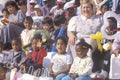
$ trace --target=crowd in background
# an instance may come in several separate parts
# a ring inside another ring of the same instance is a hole
[[[16,67],[17,71],[25,69],[27,73],[30,66],[34,66],[34,74],[39,68],[42,69],[43,67],[43,60],[46,56],[52,52],[56,53],[51,60],[50,67],[49,65],[48,71],[49,75],[53,77],[56,80],[89,80],[97,78],[102,79],[108,79],[113,80],[115,79],[120,80],[120,73],[119,69],[120,61],[119,60],[120,52],[120,0],[8,0],[5,4],[1,11],[2,15],[0,22],[0,72],[4,74],[0,74],[0,80],[10,80],[10,74],[12,69]],[[8,51],[8,54],[4,53],[4,50]]]

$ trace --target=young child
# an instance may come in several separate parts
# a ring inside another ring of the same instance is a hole
[[[65,77],[61,80],[91,80],[89,75],[91,74],[93,65],[93,61],[92,61],[91,57],[89,57],[88,58],[87,53],[90,47],[90,49],[92,49],[91,45],[90,45],[83,40],[85,39],[81,39],[79,43],[76,44],[76,48],[75,48],[77,56],[75,57],[72,65],[69,72],[68,76]]]
[[[43,18],[41,10],[39,5],[37,3],[34,7],[34,10],[35,16],[32,17],[34,22],[33,24],[33,28],[37,29],[41,29],[42,27],[42,22]]]
[[[43,28],[42,26],[43,30],[44,30],[49,33],[49,35],[47,39],[46,43],[44,43],[45,46],[47,51],[50,52],[51,50],[52,45],[54,41],[53,37],[54,35],[55,30],[53,22],[53,19],[50,17],[44,17],[43,21],[42,22]]]
[[[10,73],[11,69],[16,68],[17,68],[18,71],[20,67],[20,66],[25,60],[25,56],[26,56],[24,51],[22,49],[21,40],[19,38],[16,38],[12,39],[12,43],[11,41],[12,46],[12,50],[10,51],[8,56],[6,60],[6,65],[8,69],[6,75],[6,80],[10,80]]]
[[[59,29],[56,29],[53,35],[52,40],[53,38],[55,42],[56,38],[63,36],[64,37],[67,39],[67,30],[66,23],[67,21],[64,15],[57,15],[56,17],[55,15],[54,22],[55,26]],[[54,45],[53,43],[52,52],[55,52],[56,50],[55,43]]]
[[[0,24],[0,26],[2,26],[8,23],[8,18],[9,14],[8,10],[4,8],[2,11],[2,18]]]
[[[25,51],[27,52],[28,51],[31,44],[31,39],[33,38],[35,30],[33,29],[32,28],[33,20],[31,16],[27,16],[23,21],[23,23],[25,27],[25,28],[21,33],[20,35],[22,43],[23,49],[27,50]]]
[[[64,37],[58,37],[56,41],[56,45],[57,53],[56,52],[55,57],[54,55],[51,61],[50,68],[49,66],[49,71],[48,71],[51,76],[55,77],[55,79],[53,80],[60,80],[65,76],[66,76],[71,66],[72,62],[72,58],[70,54],[66,52],[67,41],[66,40]]]
[[[8,55],[6,54],[8,53],[4,53],[3,50],[3,44],[0,40],[0,66],[3,66]]]
[[[52,15],[54,17],[58,15],[60,15],[64,13],[64,9],[63,8],[66,1],[67,0],[56,0],[56,5],[51,8],[49,15]]]
[[[26,61],[24,62],[22,67],[21,68],[24,66],[25,66],[27,71],[28,71],[29,67],[32,66],[33,66],[35,71],[36,70],[39,68],[42,69],[42,63],[43,59],[47,54],[47,53],[43,46],[42,45],[42,38],[41,34],[37,34],[32,38],[31,43],[32,47],[32,51],[27,54]]]

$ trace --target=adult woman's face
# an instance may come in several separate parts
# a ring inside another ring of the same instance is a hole
[[[90,18],[93,14],[93,8],[91,4],[89,3],[83,3],[81,6],[81,14],[87,18]]]
[[[14,6],[10,5],[6,7],[8,8],[7,9],[10,14],[12,14],[16,12],[16,8]]]

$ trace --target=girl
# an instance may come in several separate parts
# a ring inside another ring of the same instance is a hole
[[[32,51],[27,54],[26,60],[21,67],[22,69],[25,65],[27,71],[31,65],[32,66],[33,66],[35,71],[36,70],[39,68],[43,69],[42,68],[42,63],[43,59],[47,54],[46,50],[42,47],[42,38],[41,34],[37,34],[32,38],[31,43],[32,47]]]
[[[29,46],[30,48],[31,42],[32,37],[33,38],[35,30],[33,29],[32,28],[33,20],[31,16],[27,16],[23,21],[23,23],[25,27],[25,28],[21,33],[20,37],[21,37],[23,49],[26,49],[24,50],[28,51]]]
[[[76,48],[75,48],[77,55],[74,59],[73,63],[70,69],[68,76],[65,77],[61,80],[91,80],[89,74],[90,76],[91,71],[92,73],[93,62],[91,58],[87,56],[87,51],[88,53],[89,48],[92,49],[91,45],[90,45],[83,40],[85,39],[81,39],[81,40],[77,45],[76,43]]]
[[[6,64],[8,68],[6,76],[6,80],[10,80],[10,73],[11,69],[16,68],[17,68],[18,71],[20,66],[25,60],[25,55],[26,57],[25,53],[21,48],[21,40],[18,38],[14,38],[14,40],[13,38],[11,43],[12,45],[12,49],[9,54],[6,60]]]
[[[66,49],[67,43],[66,39],[62,37],[58,37],[56,41],[56,45],[57,53],[54,57],[53,55],[53,59],[51,61],[50,68],[49,66],[49,71],[48,71],[50,75],[54,77],[55,79],[56,80],[61,80],[65,75],[66,77],[67,73],[69,70],[72,63],[72,59],[71,55],[66,52]]]

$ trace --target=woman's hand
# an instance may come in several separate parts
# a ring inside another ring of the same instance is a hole
[[[78,74],[74,73],[69,73],[69,76],[73,78],[79,77],[78,76]]]
[[[69,44],[74,45],[75,43],[75,37],[71,37],[73,36],[69,37],[69,41],[68,39]]]

